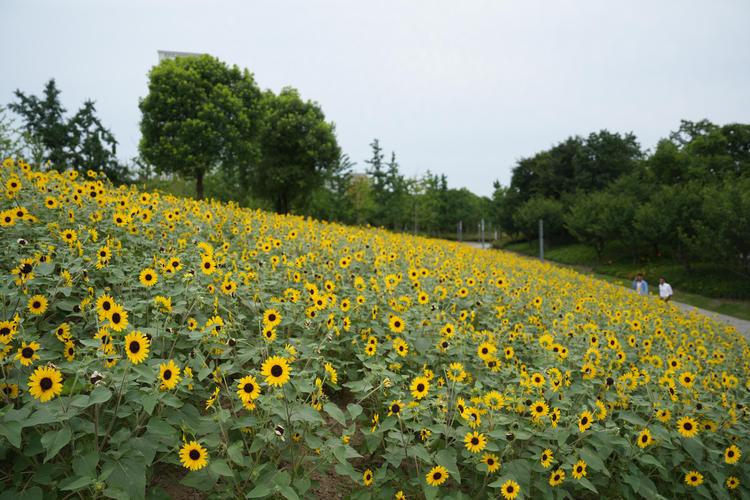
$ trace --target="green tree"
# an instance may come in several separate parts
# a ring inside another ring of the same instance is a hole
[[[88,99],[72,118],[67,118],[59,97],[61,93],[53,78],[46,83],[42,99],[33,95],[27,95],[19,90],[14,91],[17,101],[9,105],[9,109],[19,115],[23,122],[22,128],[24,141],[37,162],[48,160],[53,168],[60,169],[72,168],[82,171],[89,169],[105,173],[113,181],[120,182],[128,179],[129,173],[126,167],[118,162],[116,155],[117,142],[112,133],[105,127],[97,116],[94,102]]]
[[[257,134],[260,128],[260,92],[251,74],[234,66],[230,67],[216,58],[206,55],[165,60],[152,68],[149,74],[148,95],[140,101],[142,138],[139,146],[142,157],[154,166],[157,172],[176,174],[195,180],[197,197],[202,198],[204,194],[203,178],[216,167],[221,167],[227,176],[235,179],[244,188],[249,183],[248,169],[258,158]]]
[[[17,127],[12,117],[8,114],[7,110],[4,106],[0,106],[0,161],[8,157],[22,157],[23,145],[21,139],[21,134]]]
[[[632,222],[634,214],[634,208],[633,201],[625,196],[607,191],[601,191],[577,197],[570,210],[564,217],[564,225],[575,238],[582,242],[593,246],[597,253],[597,257],[601,260],[606,243],[619,240],[629,244],[632,240]]]
[[[554,199],[537,196],[529,200],[522,205],[514,215],[514,223],[520,232],[526,237],[530,239],[538,235],[538,222],[541,218],[544,222],[544,234],[550,238],[559,237],[564,234],[564,224],[563,220],[564,212],[564,207],[562,202]]]
[[[340,149],[337,143],[334,124],[326,122],[324,114],[319,105],[311,101],[303,101],[295,89],[287,87],[277,96],[268,91],[263,94],[263,125],[260,135],[261,159],[252,169],[252,188],[257,196],[270,200],[278,212],[285,213],[296,207],[304,207],[315,190],[323,185],[340,166]]]

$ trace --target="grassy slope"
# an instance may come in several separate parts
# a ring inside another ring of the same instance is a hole
[[[572,267],[581,272],[595,275],[603,280],[631,287],[632,277],[636,272],[643,272],[649,282],[651,294],[657,291],[658,276],[665,275],[675,290],[675,299],[687,304],[750,321],[750,300],[720,298],[722,292],[736,286],[736,282],[745,278],[730,276],[714,269],[697,267],[695,272],[691,276],[677,263],[667,261],[655,263],[612,262],[606,259],[601,263],[597,261],[596,253],[592,248],[579,244],[568,244],[545,251],[545,256],[548,260]],[[536,242],[508,244],[503,249],[529,255],[538,256],[538,247]],[[705,281],[713,282],[714,285],[701,283]],[[693,293],[699,289],[704,293]]]

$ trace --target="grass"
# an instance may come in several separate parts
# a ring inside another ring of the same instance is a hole
[[[631,286],[633,276],[638,272],[642,273],[650,285],[652,295],[657,290],[658,276],[665,276],[674,288],[676,301],[711,311],[750,321],[750,300],[736,297],[745,297],[749,279],[726,270],[707,265],[696,265],[692,273],[688,272],[679,264],[669,260],[655,261],[627,261],[604,258],[602,262],[598,262],[595,250],[585,245],[576,243],[562,245],[545,250],[545,258],[553,262],[574,268],[578,271],[596,276],[601,279],[627,287]],[[502,249],[532,256],[538,256],[538,246],[535,242],[510,243]]]

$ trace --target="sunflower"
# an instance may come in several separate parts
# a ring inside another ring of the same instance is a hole
[[[740,482],[738,478],[734,476],[729,476],[726,480],[725,484],[728,489],[733,490],[737,488],[740,484]]]
[[[485,435],[476,431],[472,432],[469,432],[465,435],[464,440],[465,446],[468,451],[472,453],[479,453],[485,448],[487,443],[487,439]]]
[[[541,464],[545,469],[550,467],[554,461],[554,457],[553,453],[551,449],[545,449],[542,453],[540,457],[540,462]]]
[[[637,439],[637,445],[642,448],[645,448],[650,445],[653,444],[654,440],[649,430],[650,429],[644,429],[639,435]]]
[[[47,310],[48,302],[46,297],[37,294],[31,297],[28,302],[28,308],[31,314],[37,315],[41,315]]]
[[[160,388],[162,390],[173,390],[180,381],[180,368],[175,364],[173,360],[168,361],[170,362],[160,364],[160,372],[159,377],[161,381]]]
[[[211,275],[215,270],[216,266],[215,262],[211,256],[202,256],[201,263],[201,270],[204,274]]]
[[[572,474],[575,479],[580,479],[584,477],[587,473],[586,469],[587,465],[585,461],[580,460],[572,467]]]
[[[495,454],[484,454],[482,457],[482,461],[487,467],[488,473],[493,473],[498,470],[501,466],[499,459]]]
[[[447,469],[439,465],[432,468],[426,475],[426,481],[428,485],[435,486],[440,486],[448,479],[449,475]]]
[[[587,410],[582,412],[579,418],[578,427],[580,432],[584,432],[591,427],[593,419],[592,414]]]
[[[547,415],[549,411],[549,408],[545,401],[539,400],[531,405],[530,409],[532,417],[535,420]]]
[[[681,418],[677,421],[678,431],[681,435],[687,438],[691,438],[698,434],[699,430],[698,424],[695,420],[688,416],[686,416]]]
[[[20,361],[23,366],[28,366],[32,364],[34,360],[41,359],[37,353],[40,348],[40,344],[36,342],[27,343],[23,341],[22,347],[18,349],[15,359]]]
[[[113,307],[115,306],[115,302],[113,298],[106,294],[104,294],[97,298],[96,307],[99,321],[103,321],[109,318]]]
[[[119,332],[124,330],[128,325],[128,313],[121,305],[116,304],[110,309],[109,322],[110,326],[114,331]]]
[[[395,401],[391,401],[388,407],[388,416],[392,416],[394,415],[398,416],[404,407],[403,403],[399,400],[393,400]]]
[[[741,451],[736,445],[732,445],[725,449],[724,457],[726,464],[734,464],[738,462],[741,457]]]
[[[138,364],[144,361],[148,357],[150,341],[145,335],[138,331],[134,331],[125,336],[125,351],[128,358],[133,364]]]
[[[411,383],[410,388],[412,396],[416,399],[419,400],[423,399],[427,394],[430,386],[428,377],[423,376],[417,376]]]
[[[686,473],[684,479],[685,483],[691,487],[695,487],[700,486],[703,482],[703,475],[698,472],[693,470]]]
[[[395,315],[390,317],[389,322],[389,327],[392,332],[396,333],[400,333],[404,331],[405,327],[405,323],[403,319]]]
[[[67,361],[72,362],[70,361],[74,361],[75,357],[75,345],[73,342],[69,341],[65,343],[64,351],[64,355]]]
[[[249,375],[239,379],[237,386],[238,387],[237,394],[238,396],[243,402],[248,401],[252,401],[258,398],[260,394],[260,386],[254,376]]]
[[[409,348],[408,343],[400,337],[396,337],[393,341],[393,348],[399,356],[404,357],[408,354]]]
[[[158,276],[155,270],[151,268],[146,268],[141,271],[139,276],[139,280],[142,285],[146,287],[150,287],[155,285],[158,280]]]
[[[487,361],[490,359],[492,359],[497,349],[491,342],[485,341],[480,344],[477,349],[477,354],[483,361]]]
[[[272,386],[281,387],[289,381],[291,370],[287,360],[283,357],[278,356],[274,356],[265,360],[262,365],[261,370],[262,375],[266,377],[266,383]]]
[[[19,394],[19,389],[17,384],[0,383],[0,392],[5,398],[12,399],[16,399]]]
[[[16,332],[16,324],[12,321],[0,321],[0,343],[4,344],[8,344],[12,340],[13,336]]]
[[[197,441],[192,441],[183,445],[179,453],[182,464],[186,468],[193,471],[202,469],[208,464],[208,454],[206,449],[202,447]]]
[[[516,498],[520,491],[520,486],[515,481],[511,480],[507,480],[506,482],[502,484],[501,489],[501,493],[505,500],[512,500]]]
[[[554,487],[559,485],[563,483],[565,479],[565,471],[561,469],[556,469],[558,470],[553,471],[550,476],[549,481],[550,486]]]
[[[56,396],[60,395],[62,390],[62,374],[58,369],[47,366],[40,366],[33,372],[28,381],[29,392],[34,398],[38,399],[42,402],[46,402]]]
[[[363,482],[366,487],[372,486],[373,482],[373,474],[371,470],[367,468],[363,474]]]
[[[263,317],[263,325],[267,328],[273,328],[281,322],[282,318],[278,311],[274,309],[269,309],[264,312]]]

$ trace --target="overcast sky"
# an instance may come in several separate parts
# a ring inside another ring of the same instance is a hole
[[[0,103],[9,103],[16,88],[39,95],[47,79],[56,78],[67,110],[73,113],[85,98],[94,99],[100,116],[119,141],[118,155],[124,160],[136,155],[139,138],[138,99],[146,93],[148,70],[156,63],[158,49],[210,53],[231,64],[249,68],[262,88],[298,87],[303,97],[319,102],[329,120],[335,122],[340,146],[363,171],[372,138],[377,137],[387,152],[395,151],[405,175],[419,175],[428,170],[446,174],[452,187],[466,187],[479,194],[491,195],[493,179],[508,184],[515,160],[530,155],[570,136],[603,129],[635,133],[647,149],[679,125],[679,119],[709,119],[717,123],[750,122],[750,1],[583,1],[528,0],[326,1],[71,1],[0,0],[3,39],[0,51]]]

